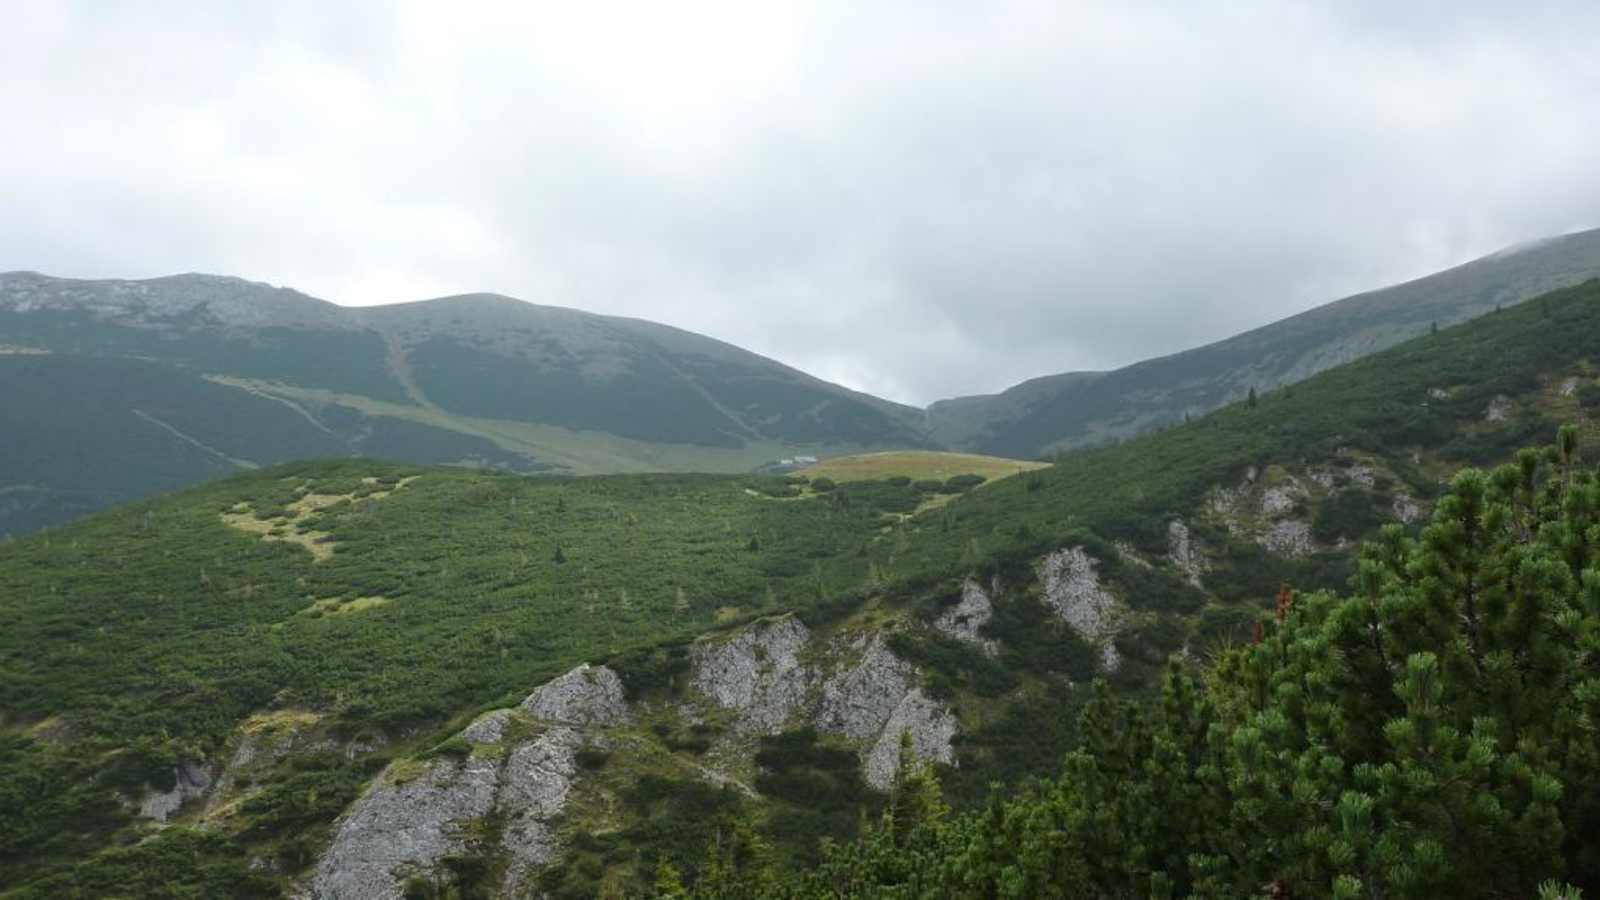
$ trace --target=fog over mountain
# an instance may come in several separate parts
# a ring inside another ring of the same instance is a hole
[[[1427,274],[1515,242],[1600,225],[1600,187],[1591,158],[1600,133],[1600,60],[1591,51],[1600,7],[1561,0],[1523,4],[1305,4],[1252,2],[1228,6],[1153,3],[799,4],[313,3],[165,8],[161,15],[88,3],[29,3],[8,18],[0,91],[12,138],[0,146],[0,266],[88,278],[141,278],[183,271],[227,272],[358,305],[479,291],[667,323],[734,343],[832,381],[909,403],[998,390],[1035,375],[1109,368],[1216,340],[1354,292]]]

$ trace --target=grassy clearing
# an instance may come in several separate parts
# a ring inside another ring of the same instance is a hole
[[[329,598],[319,599],[299,613],[314,617],[325,615],[333,616],[350,614],[380,607],[391,603],[390,598],[379,596],[364,596],[347,600],[340,598]]]
[[[1044,463],[973,454],[927,451],[889,451],[831,458],[801,470],[800,474],[812,479],[825,477],[840,483],[906,477],[916,480],[945,480],[960,474],[977,474],[992,482],[1018,474],[1047,467]]]
[[[294,491],[296,498],[284,504],[279,511],[258,512],[249,502],[241,501],[220,514],[223,522],[233,528],[258,536],[261,540],[296,544],[309,551],[315,561],[322,562],[332,558],[335,547],[333,533],[309,527],[312,517],[319,513],[353,503],[359,499],[378,501],[405,487],[421,476],[412,475],[384,484],[375,475],[360,478],[360,487],[348,493],[328,493],[315,491],[309,482],[300,484]],[[339,599],[319,600],[305,611],[318,614],[356,611],[389,602],[382,597],[352,600],[350,609],[339,609]]]

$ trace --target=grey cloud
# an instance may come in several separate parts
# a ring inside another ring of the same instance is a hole
[[[1600,193],[1591,158],[1600,130],[1600,62],[1578,43],[1600,26],[1593,4],[1329,4],[1230,4],[989,4],[677,4],[662,12],[624,4],[344,5],[202,5],[158,19],[90,4],[52,6],[24,24],[0,67],[0,104],[24,130],[0,147],[0,266],[85,276],[142,276],[205,269],[287,284],[341,302],[386,302],[473,289],[657,320],[723,338],[853,386],[916,402],[988,390],[1048,372],[1110,367],[1229,335],[1354,291],[1422,274],[1521,240],[1598,224]]]

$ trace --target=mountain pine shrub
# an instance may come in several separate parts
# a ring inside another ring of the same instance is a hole
[[[1575,897],[1600,890],[1600,510],[1600,479],[1578,461],[1575,429],[1567,427],[1552,448],[1522,451],[1511,466],[1461,472],[1418,538],[1393,525],[1363,551],[1351,594],[1285,592],[1278,608],[1249,641],[1222,651],[1205,671],[1169,661],[1159,702],[1130,702],[1099,683],[1080,720],[1081,747],[1068,755],[1058,776],[966,816],[952,816],[928,798],[927,772],[914,772],[921,798],[913,810],[892,798],[889,814],[852,843],[829,846],[817,868],[778,875],[727,865],[707,866],[697,896],[837,897],[1404,898]]]

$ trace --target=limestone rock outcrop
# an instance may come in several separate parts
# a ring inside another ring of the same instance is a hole
[[[1081,636],[1101,648],[1103,666],[1113,672],[1120,664],[1120,657],[1112,640],[1123,614],[1122,605],[1116,596],[1102,586],[1096,570],[1097,562],[1083,547],[1067,547],[1045,556],[1039,563],[1040,582],[1043,588],[1041,599]]]
[[[443,757],[422,762],[408,761],[391,765],[340,820],[333,841],[300,896],[309,900],[399,900],[410,877],[431,875],[444,856],[465,852],[476,838],[473,825],[494,813],[503,823],[499,847],[488,848],[510,860],[503,889],[511,896],[525,888],[532,870],[552,862],[559,853],[554,826],[580,776],[576,756],[595,730],[627,723],[629,716],[620,679],[610,668],[583,665],[536,689],[515,709],[494,710],[477,718],[457,735],[472,748],[463,758]]]
[[[954,762],[952,741],[958,727],[955,718],[948,710],[925,695],[918,684],[915,669],[890,651],[881,635],[857,638],[847,650],[860,654],[854,664],[843,667],[823,682],[814,722],[819,731],[872,742],[862,764],[866,783],[880,790],[889,787],[899,761],[899,744],[902,732],[911,732],[913,750],[919,758]]]
[[[546,721],[585,726],[608,726],[620,724],[629,718],[621,679],[611,669],[584,664],[536,689],[521,702],[520,708],[530,715]]]
[[[779,618],[759,621],[728,638],[704,639],[692,648],[692,687],[720,706],[737,712],[735,727],[742,732],[777,734],[802,706],[815,676],[799,657],[812,635],[805,625],[790,615]]]
[[[934,629],[948,637],[977,646],[988,655],[994,655],[999,648],[993,640],[981,636],[981,629],[993,618],[993,605],[989,595],[975,580],[969,579],[963,583],[961,597],[958,603],[945,610],[933,623]]]
[[[213,782],[213,773],[211,767],[198,763],[183,761],[174,767],[174,785],[170,790],[162,791],[149,790],[138,802],[138,815],[164,824],[186,803],[205,797],[211,789]]]
[[[1194,587],[1203,587],[1202,576],[1209,567],[1203,550],[1187,525],[1181,520],[1175,519],[1168,524],[1168,562]]]
[[[868,784],[881,789],[890,786],[901,761],[901,734],[910,733],[912,751],[917,758],[949,764],[955,762],[953,741],[958,729],[957,721],[947,708],[926,696],[920,688],[912,688],[894,708],[864,762],[864,777]]]

